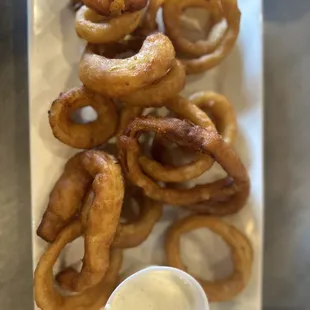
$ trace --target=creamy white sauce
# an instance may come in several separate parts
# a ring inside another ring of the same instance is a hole
[[[167,270],[160,270],[158,271],[151,271],[131,279],[123,284],[113,295],[112,299],[109,304],[105,307],[105,310],[174,310],[192,310],[197,309],[192,286],[182,278]]]

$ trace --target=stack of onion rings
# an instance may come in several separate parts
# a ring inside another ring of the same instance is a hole
[[[65,144],[74,147],[74,148],[87,149],[93,148],[101,145],[111,138],[115,132],[118,124],[118,117],[116,108],[113,102],[109,99],[84,87],[78,87],[61,94],[53,103],[49,111],[49,122],[55,137]],[[72,120],[72,116],[73,112],[86,106],[90,106],[97,112],[97,118],[96,120],[86,124],[78,124]]]
[[[234,109],[232,105],[225,96],[212,92],[200,92],[191,96],[189,100],[179,96],[166,103],[166,107],[177,114],[181,119],[188,120],[195,124],[206,128],[213,125],[208,116],[201,113],[200,109],[211,115],[213,121],[216,125],[217,130],[227,144],[232,145],[234,141],[237,131],[237,123]],[[161,158],[161,162],[152,160],[145,156],[141,156],[139,160],[142,168],[146,173],[157,181],[170,182],[184,182],[196,178],[208,170],[212,165],[214,161],[210,157],[201,155],[197,160],[188,164],[177,167],[168,164],[167,159],[169,158],[163,144],[164,140],[156,134],[153,143],[153,153],[156,159]]]
[[[165,241],[165,248],[167,263],[168,265],[182,270],[187,272],[187,269],[181,260],[180,245],[180,241],[181,235],[195,229],[204,227],[208,228],[215,233],[220,235],[230,248],[234,266],[234,271],[229,277],[219,280],[213,282],[200,279],[197,279],[202,286],[210,302],[221,302],[230,300],[243,290],[250,278],[253,259],[253,250],[247,238],[240,232],[237,229],[221,220],[216,218],[204,216],[191,216],[174,223],[169,229]]]
[[[157,181],[170,182],[181,182],[189,180],[199,176],[209,169],[213,164],[214,160],[208,156],[201,155],[197,160],[189,164],[178,167],[164,165],[145,156],[141,156],[139,159],[141,167],[146,173]],[[171,111],[178,114],[180,118],[188,120],[199,126],[206,128],[214,126],[208,115],[184,98],[179,96],[167,102],[166,103],[166,107]],[[158,139],[153,145],[158,147]]]
[[[164,105],[166,101],[178,95],[185,85],[186,76],[184,67],[180,61],[174,59],[171,64],[171,66],[165,75],[161,78],[135,91],[129,93],[124,96],[120,96],[118,99],[126,105],[145,107],[159,107]],[[141,47],[143,40],[141,37],[130,37],[125,40],[112,44],[101,46],[100,54],[107,58],[115,58],[118,54],[137,53]]]
[[[241,209],[244,206],[248,196],[250,187],[248,175],[246,170],[235,151],[227,144],[223,140],[213,127],[204,128],[192,125],[187,122],[172,118],[163,118],[145,117],[135,119],[120,138],[120,145],[122,152],[121,156],[122,164],[130,181],[134,184],[143,189],[145,194],[152,199],[176,206],[186,206],[191,210],[221,216],[234,213]],[[209,155],[219,163],[229,176],[209,184],[199,185],[186,190],[167,188],[163,188],[142,172],[139,162],[141,151],[138,140],[139,136],[143,133],[149,131],[154,132],[182,146],[189,147],[194,151]],[[194,204],[204,202],[202,205],[197,206]]]
[[[64,228],[73,218],[78,212],[81,200],[81,197],[85,196],[91,182],[95,197],[89,209],[87,217],[87,225],[85,225],[85,253],[81,272],[79,273],[70,269],[63,271],[62,277],[68,287],[75,291],[82,291],[97,284],[103,277],[108,267],[110,247],[114,239],[118,224],[124,195],[123,180],[120,168],[113,157],[101,151],[87,151],[76,155],[67,163],[65,171],[56,184],[51,194],[49,204],[37,232],[39,236],[50,242],[55,240],[60,230]]]
[[[53,267],[61,252],[67,244],[71,242],[83,234],[82,224],[77,220],[75,220],[62,230],[54,241],[50,245],[46,251],[41,257],[36,268],[34,276],[34,291],[36,303],[41,309],[48,310],[70,310],[74,309],[87,310],[97,310],[104,306],[117,284],[119,271],[122,263],[122,250],[112,250],[109,263],[109,267],[104,278],[101,279],[97,284],[77,295],[73,296],[66,296],[61,295],[54,285],[53,272]]]
[[[163,207],[159,202],[154,201],[143,195],[141,191],[134,191],[131,197],[137,201],[139,205],[139,213],[137,218],[118,225],[113,242],[111,245],[111,249],[124,249],[136,247],[138,246],[146,240],[152,231],[155,224],[157,223],[161,216]],[[56,279],[61,288],[68,291],[77,291],[75,282],[78,273],[75,269],[68,267],[57,274]],[[83,226],[86,230],[89,223],[87,222],[90,210],[93,203],[93,197],[92,193],[89,193],[86,198],[83,207],[81,218]],[[85,239],[86,246],[90,242]],[[108,260],[104,260],[103,264]]]
[[[185,208],[192,212],[220,216],[236,213],[245,205],[250,189],[248,173],[232,147],[237,131],[237,123],[232,105],[224,96],[211,92],[199,92],[187,99],[178,95],[185,85],[186,73],[198,73],[209,69],[220,63],[233,47],[239,33],[240,15],[236,0],[150,0],[145,12],[146,0],[84,0],[84,4],[76,14],[76,33],[88,42],[79,66],[79,76],[84,85],[62,94],[52,105],[48,116],[54,136],[64,143],[76,148],[88,149],[100,146],[116,135],[115,155],[119,156],[125,174],[130,182],[124,191],[123,174],[115,158],[100,150],[90,150],[77,154],[68,161],[62,174],[52,190],[47,208],[36,233],[51,244],[40,259],[35,274],[35,297],[37,305],[44,310],[97,310],[104,306],[116,284],[122,258],[121,250],[138,246],[147,239],[162,214],[164,203]],[[180,252],[178,244],[181,234],[197,227],[206,227],[223,236],[232,249],[235,271],[228,279],[212,282],[200,280],[206,293],[211,301],[225,301],[231,299],[244,288],[250,278],[253,256],[251,247],[245,237],[234,228],[215,218],[195,215],[175,223],[168,231],[165,248],[169,265],[186,270],[178,256]],[[207,9],[210,14],[208,30],[224,18],[228,24],[224,34],[213,40],[192,42],[182,37],[178,27],[181,14],[184,9],[192,6]],[[60,270],[55,279],[62,289],[80,294],[64,298],[54,286],[53,267],[63,248],[80,236],[84,238],[84,255],[82,268],[80,272],[70,267]],[[184,182],[194,179],[208,170],[216,160],[227,173],[227,177],[191,188],[184,188]],[[172,155],[167,148],[171,142],[179,146],[184,151],[196,155],[195,160],[182,166],[175,166],[166,158]],[[96,111],[99,119],[87,124],[76,124],[71,118],[73,111],[86,106],[92,106]],[[138,214],[121,221],[121,211],[126,211],[127,201],[123,202],[125,190],[129,200],[133,199],[138,207]],[[152,154],[153,160],[142,154],[139,137],[146,132],[156,133],[151,147],[149,136],[143,142]],[[165,107],[173,117],[141,117],[151,108]],[[156,14],[162,5],[167,36],[157,32]],[[174,46],[183,55],[179,60],[175,58]],[[134,52],[134,56],[128,57],[128,52]]]
[[[61,177],[57,182],[50,196],[50,201],[37,232],[39,236],[49,242],[54,242],[62,230],[70,224],[79,214],[83,225],[83,233],[85,240],[85,252],[82,271],[79,273],[71,268],[63,269],[57,277],[62,288],[72,291],[82,291],[95,285],[102,279],[108,267],[110,247],[115,248],[125,248],[136,247],[146,239],[161,216],[163,205],[144,196],[136,190],[132,197],[138,201],[140,208],[139,215],[136,220],[121,224],[119,222],[120,212],[124,194],[122,176],[119,167],[112,157],[101,151],[88,151],[77,154],[69,160]],[[92,184],[94,195],[87,194],[81,213],[79,206],[86,191]]]

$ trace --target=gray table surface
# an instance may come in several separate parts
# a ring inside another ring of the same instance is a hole
[[[310,174],[310,102],[310,0],[265,0],[265,143],[266,183],[265,242],[263,300],[264,310],[310,310],[310,247],[308,241],[310,237],[310,189],[307,180]],[[0,24],[0,195],[0,310],[31,310],[33,305],[32,290],[30,192],[28,128],[27,71],[26,0],[1,0],[0,5],[1,18]]]

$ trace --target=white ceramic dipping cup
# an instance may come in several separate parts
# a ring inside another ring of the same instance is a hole
[[[200,284],[191,276],[187,273],[175,268],[162,266],[152,266],[141,270],[133,274],[123,281],[114,291],[110,297],[104,310],[191,310],[209,310],[209,305],[208,300]]]

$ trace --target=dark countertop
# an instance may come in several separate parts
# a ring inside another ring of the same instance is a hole
[[[310,0],[265,0],[265,107],[266,185],[264,280],[264,310],[309,310],[310,298],[309,290],[310,284],[310,247],[308,243],[310,235],[310,190],[307,182],[310,171],[310,117]],[[32,288],[30,193],[28,130],[27,51],[27,41],[26,0],[2,0],[0,6],[2,17],[0,21],[0,67],[0,100],[1,104],[0,117],[0,243],[0,308],[4,310],[29,310],[33,309]]]
[[[1,107],[0,112],[0,218],[0,309],[7,310],[32,309],[32,281],[31,240],[30,191],[28,125],[27,54],[27,25],[26,0],[1,0],[0,9],[2,16],[0,23],[0,103]]]

